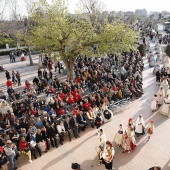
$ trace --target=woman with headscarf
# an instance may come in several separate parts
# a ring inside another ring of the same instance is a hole
[[[156,111],[157,109],[157,105],[159,101],[159,100],[156,94],[155,94],[151,102],[151,108],[152,112]]]
[[[165,92],[165,96],[167,93],[167,91],[169,88],[168,82],[166,78],[162,81],[164,82],[161,82],[160,86],[162,87]]]
[[[159,109],[160,114],[167,116],[169,116],[170,118],[170,108],[169,110],[170,102],[170,98],[169,100],[168,95],[166,95],[166,98],[165,96],[163,104],[160,109],[160,111]]]
[[[99,129],[98,131],[97,142],[96,148],[99,159],[101,158],[101,154],[105,146],[106,142],[106,136],[103,129]],[[102,162],[101,159],[99,164],[103,163]]]
[[[145,123],[143,118],[142,115],[138,115],[140,116],[138,117],[136,123],[135,132],[137,136],[137,137],[141,135],[144,135],[146,133],[144,131],[145,127]]]
[[[124,129],[121,123],[119,126],[119,129],[114,138],[114,141],[119,147],[122,146],[123,142],[123,139]]]
[[[158,106],[162,105],[164,100],[165,94],[165,92],[163,88],[161,86],[157,93],[158,102]]]

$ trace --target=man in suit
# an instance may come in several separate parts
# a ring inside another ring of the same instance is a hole
[[[58,148],[58,144],[60,140],[59,136],[56,132],[54,125],[54,122],[51,122],[50,125],[50,127],[47,132],[47,137],[50,138],[51,144],[52,146]]]
[[[78,123],[76,118],[76,114],[73,114],[72,118],[70,120],[70,122],[69,122],[74,134],[74,136],[75,138],[80,137],[78,133],[79,133],[80,129],[80,127]]]
[[[69,117],[66,117],[65,121],[64,122],[64,126],[65,130],[68,134],[69,139],[71,142],[72,138],[71,140],[71,134],[73,130],[72,130],[70,125],[70,121]]]
[[[82,111],[81,110],[77,117],[77,121],[79,124],[82,131],[85,131],[85,129],[87,125],[87,123],[85,119]]]

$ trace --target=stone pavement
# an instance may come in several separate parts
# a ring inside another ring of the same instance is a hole
[[[113,141],[114,136],[118,129],[119,123],[123,124],[126,128],[128,121],[131,116],[135,121],[139,115],[142,114],[146,123],[149,123],[150,119],[154,120],[155,127],[155,131],[151,138],[149,142],[146,141],[147,135],[136,138],[137,142],[137,148],[131,153],[122,153],[123,149],[118,147],[115,144],[114,147],[116,152],[116,156],[113,163],[115,170],[147,170],[151,167],[155,165],[161,166],[163,170],[170,170],[170,131],[169,133],[170,125],[170,119],[161,115],[157,112],[153,114],[150,108],[150,103],[153,96],[158,90],[155,85],[155,77],[152,73],[153,69],[148,66],[147,58],[144,58],[145,68],[143,75],[144,83],[143,87],[144,91],[144,95],[140,98],[134,101],[133,102],[133,107],[130,108],[115,115],[112,121],[108,123],[105,123],[102,127],[105,131],[107,139]],[[96,135],[97,130],[90,127],[88,127],[86,131],[80,133],[81,138],[73,139],[70,143],[67,138],[63,145],[56,149],[52,149],[47,153],[35,160],[31,163],[28,162],[28,158],[22,155],[17,162],[17,166],[18,166],[20,170],[70,170],[71,162],[76,162],[81,164],[83,170],[105,170],[104,166],[98,166],[98,162],[95,148],[97,136]],[[25,67],[27,61],[23,62],[19,62],[12,64],[8,64],[9,59],[3,59],[4,64],[3,64],[6,69],[13,70],[18,70],[21,72],[22,80],[23,82],[27,79],[31,80],[33,76],[37,74],[37,65],[30,67]],[[1,79],[0,86],[4,87],[4,83],[6,80],[4,73],[0,73]],[[34,57],[34,61],[37,62],[37,57]]]

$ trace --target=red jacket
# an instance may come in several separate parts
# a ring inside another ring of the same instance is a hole
[[[19,149],[22,151],[26,150],[28,147],[28,142],[25,141],[23,142],[20,141],[19,144]]]
[[[76,80],[77,83],[81,83],[81,78],[79,76]]]
[[[77,102],[79,102],[81,98],[81,95],[79,93],[75,93],[74,97],[74,101]]]
[[[88,102],[85,102],[87,103],[83,103],[85,104],[83,105],[85,109],[87,109],[92,105]]]
[[[59,95],[62,100],[66,99],[65,98],[65,94],[64,93],[60,93]]]
[[[32,110],[31,108],[30,113],[32,115],[37,115],[38,113],[38,111],[36,110]]]
[[[67,101],[69,104],[73,104],[74,103],[74,99],[70,97],[69,96]]]
[[[30,83],[28,82],[29,83],[25,83],[25,87],[27,91],[28,90],[30,89]]]
[[[9,79],[6,83],[6,86],[9,87],[11,86],[12,88],[12,83]]]

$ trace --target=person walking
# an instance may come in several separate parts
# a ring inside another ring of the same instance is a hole
[[[148,136],[148,142],[150,140],[150,136],[153,134],[154,130],[154,121],[152,120],[150,120],[150,122],[147,127],[148,127],[148,132],[147,130]]]
[[[19,71],[16,72],[17,83],[18,81],[18,86],[22,85],[21,84],[21,79]]]

